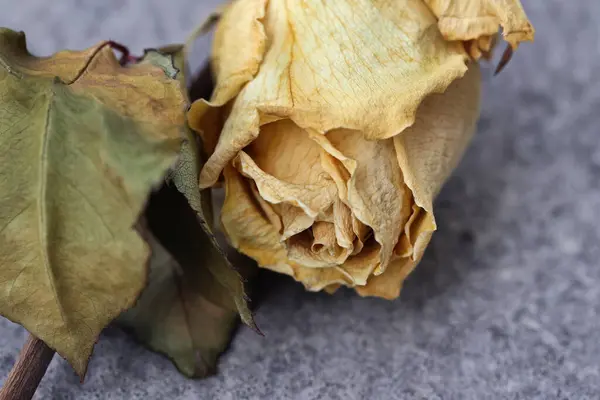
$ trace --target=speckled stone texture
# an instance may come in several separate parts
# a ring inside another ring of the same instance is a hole
[[[184,379],[166,359],[143,349],[120,331],[111,328],[99,339],[85,384],[80,384],[69,366],[56,356],[38,391],[37,399],[386,399],[544,399],[597,399],[600,395],[600,62],[599,1],[523,0],[524,5],[537,30],[537,43],[523,45],[508,68],[493,80],[490,66],[485,69],[484,107],[476,139],[437,201],[437,216],[440,228],[417,271],[410,277],[398,301],[363,299],[346,290],[333,296],[308,293],[286,278],[279,279],[256,316],[266,338],[242,328],[220,365],[219,375],[201,382]],[[106,38],[122,41],[138,51],[145,47],[181,41],[217,0],[56,0],[0,0],[0,25],[27,31],[32,51],[45,55],[61,48],[82,48]],[[26,336],[21,328],[4,320],[0,322],[0,376],[5,378]]]

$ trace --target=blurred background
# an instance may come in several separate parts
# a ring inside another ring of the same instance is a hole
[[[399,300],[393,302],[360,298],[347,289],[333,295],[307,293],[287,278],[270,279],[270,290],[256,316],[265,338],[243,327],[219,365],[219,375],[199,382],[183,378],[166,358],[147,351],[117,329],[108,329],[96,346],[85,383],[81,384],[70,367],[56,356],[38,391],[37,399],[544,399],[597,399],[600,392],[600,121],[600,25],[594,18],[600,15],[600,1],[521,0],[537,32],[535,44],[523,44],[503,73],[492,78],[493,65],[485,65],[483,110],[475,140],[435,204],[439,228],[421,264],[407,282]],[[0,26],[26,31],[30,50],[36,55],[48,55],[63,48],[82,49],[106,38],[122,42],[138,54],[145,48],[183,41],[219,1],[215,0],[56,0],[0,0]],[[24,329],[0,319],[0,378],[5,379],[25,339]],[[209,45],[205,39],[197,49],[194,63],[198,66]]]

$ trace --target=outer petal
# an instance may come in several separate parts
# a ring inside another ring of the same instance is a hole
[[[373,280],[372,275],[380,264],[381,245],[372,240],[368,243],[367,243],[360,253],[351,257],[340,267],[352,277],[355,287],[366,285],[369,278]]]
[[[375,296],[387,299],[394,299],[398,297],[404,281],[406,278],[414,269],[420,261],[435,229],[436,229],[432,214],[419,210],[415,219],[411,221],[410,230],[407,234],[411,239],[413,247],[410,257],[397,258],[393,260],[383,274],[370,276],[365,286],[358,286],[354,289],[362,296]]]
[[[212,48],[211,64],[216,80],[216,86],[211,100],[213,104],[225,104],[239,93],[243,85],[255,77],[260,67],[266,50],[267,40],[262,21],[265,16],[268,0],[237,0],[226,8],[217,27]]]
[[[229,166],[225,169],[225,198],[221,213],[221,220],[224,232],[232,245],[243,253],[254,259],[262,266],[274,266],[285,263],[286,257],[286,249],[279,239],[280,235],[276,228],[260,210],[255,203],[249,184],[233,167]],[[277,270],[283,272],[283,266]]]
[[[396,256],[403,257],[401,258],[413,256],[414,246],[416,241],[416,237],[413,237],[413,225],[417,220],[425,211],[418,206],[413,204],[412,213],[409,219],[405,225],[403,234],[398,242],[394,252]],[[432,231],[434,231],[436,228],[435,224],[433,223]]]
[[[422,103],[415,125],[393,139],[400,166],[404,174],[405,183],[412,191],[416,205],[405,227],[404,233],[394,253],[403,257],[393,261],[383,275],[371,277],[365,288],[357,288],[357,292],[362,295],[389,298],[397,298],[403,281],[421,259],[436,227],[433,212],[433,200],[444,182],[456,166],[472,136],[479,113],[480,87],[480,74],[478,65],[474,64],[469,69],[465,77],[453,83],[444,94],[431,96]]]
[[[256,77],[243,88],[234,103],[215,150],[203,169],[200,181],[202,187],[210,186],[217,180],[224,166],[259,135],[259,125],[274,118],[289,118],[301,127],[323,133],[341,127],[360,131],[368,139],[389,138],[401,132],[413,123],[416,111],[423,98],[432,93],[443,92],[452,81],[464,74],[468,56],[460,43],[445,42],[436,26],[437,21],[422,0],[352,0],[306,0],[302,1],[270,1],[264,22],[270,45]],[[246,43],[246,39],[238,36],[238,40]]]
[[[352,285],[352,279],[345,271],[338,267],[328,268],[310,268],[299,266],[293,266],[294,274],[294,278],[303,284],[307,290],[314,291],[319,291],[330,285],[337,284]]]
[[[501,26],[503,27],[503,35],[506,40],[515,51],[521,41],[532,41],[534,37],[534,30],[525,13],[519,0],[424,0],[439,20],[438,27],[447,40],[457,40],[466,41],[496,34]]]
[[[416,204],[432,214],[433,210],[433,200],[447,178],[457,165],[473,135],[480,110],[480,74],[479,65],[472,63],[464,78],[455,81],[444,94],[436,94],[427,98],[420,107],[415,124],[393,139],[399,164],[404,176],[404,182],[411,189]]]
[[[216,81],[216,85],[210,103],[202,99],[194,102],[188,114],[188,118],[191,128],[201,133],[205,146],[211,153],[214,149],[219,132],[214,129],[216,125],[222,125],[221,116],[218,109],[232,100],[240,91],[243,86],[255,77],[263,60],[266,49],[267,39],[262,21],[264,17],[268,0],[238,0],[225,7],[217,25],[211,57],[211,64]]]
[[[403,283],[406,278],[414,268],[416,266],[417,262],[407,258],[403,258],[392,261],[384,274],[377,276],[373,276],[369,278],[368,283],[364,286],[357,286],[355,289],[358,294],[362,296],[376,296],[391,300],[398,297]]]
[[[404,280],[421,259],[436,227],[433,215],[433,200],[445,180],[455,167],[472,136],[479,113],[480,87],[480,73],[478,65],[472,64],[465,76],[452,84],[444,94],[438,94],[428,97],[420,107],[415,124],[393,139],[395,145],[399,163],[404,175],[405,183],[412,191],[416,205],[404,229],[404,233],[396,249],[396,254],[402,257],[393,260],[383,274],[369,277],[366,286],[356,286],[356,291],[363,296],[375,296],[391,299],[398,297]]]

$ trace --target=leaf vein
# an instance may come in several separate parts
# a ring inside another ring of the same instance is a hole
[[[32,202],[28,204],[11,218],[10,219],[0,230],[0,233],[4,232],[5,229],[14,221],[21,215],[30,207],[32,206],[33,202]]]
[[[47,107],[42,138],[42,143],[40,151],[40,181],[38,197],[38,233],[40,244],[42,262],[61,317],[64,324],[67,324],[66,316],[61,303],[57,288],[54,281],[55,277],[53,272],[49,253],[50,253],[48,238],[47,198],[48,194],[47,190],[48,172],[48,153],[49,149],[52,113],[54,107],[55,95],[54,89],[52,88],[47,99]]]

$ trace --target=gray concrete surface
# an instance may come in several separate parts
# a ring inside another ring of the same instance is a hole
[[[345,290],[333,296],[307,293],[287,279],[282,279],[256,316],[266,338],[243,328],[220,365],[219,375],[201,382],[184,379],[167,360],[140,347],[118,330],[108,329],[97,345],[85,384],[80,384],[67,364],[56,357],[38,391],[38,399],[528,399],[597,399],[600,395],[600,68],[599,1],[523,0],[524,5],[537,29],[537,43],[524,45],[506,71],[493,80],[487,67],[483,112],[477,137],[460,167],[441,194],[437,206],[440,229],[417,272],[408,281],[400,299],[394,302],[360,298]],[[134,49],[180,41],[217,0],[79,0],[0,0],[0,25],[27,31],[33,52],[46,55],[60,48],[81,48],[108,37],[128,44]],[[24,340],[24,330],[2,319],[0,323],[0,377],[6,376]]]

